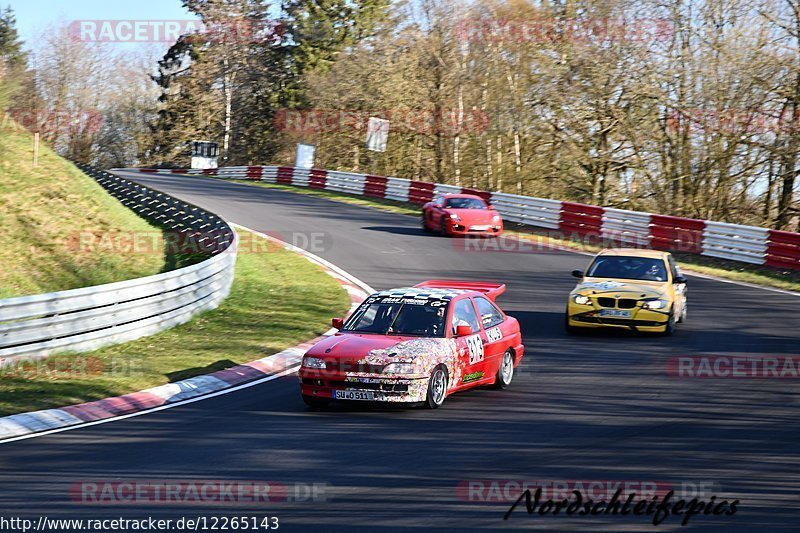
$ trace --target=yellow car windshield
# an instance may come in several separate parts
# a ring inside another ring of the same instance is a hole
[[[663,282],[667,281],[667,270],[663,259],[631,256],[598,256],[588,270],[587,276],[594,277]]]

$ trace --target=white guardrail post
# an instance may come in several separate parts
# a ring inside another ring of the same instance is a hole
[[[234,231],[219,217],[194,206],[112,174],[81,165],[77,165],[123,204],[144,218],[160,225],[167,231],[176,233],[180,240],[194,239],[210,257],[201,262],[175,270],[142,278],[84,288],[0,300],[0,367],[21,359],[41,358],[62,351],[88,351],[150,335],[188,321],[198,313],[216,308],[228,295],[234,276],[237,237]]]
[[[327,174],[326,189],[332,191],[356,195],[362,195],[364,191],[364,187],[366,180],[365,175],[353,173],[337,171],[329,171]]]
[[[550,229],[559,229],[560,217],[562,205],[561,201],[545,199],[502,193],[492,193],[491,202],[505,220]]]
[[[766,260],[766,255],[768,244],[769,229],[727,223],[707,221],[703,234],[703,248],[702,255],[727,259],[755,264],[764,264]]]
[[[601,235],[607,241],[618,247],[629,247],[646,248],[650,246],[650,227],[651,217],[650,213],[641,212],[611,208],[603,208]]]

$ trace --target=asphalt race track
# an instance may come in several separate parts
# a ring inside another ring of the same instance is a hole
[[[4,508],[23,516],[78,517],[230,515],[277,515],[285,531],[474,530],[516,529],[621,531],[626,530],[796,530],[800,515],[800,430],[797,423],[797,379],[687,379],[668,375],[667,360],[678,355],[799,355],[800,296],[694,277],[689,278],[689,319],[671,339],[605,332],[569,338],[563,331],[565,297],[576,281],[569,271],[586,266],[589,257],[567,252],[529,253],[464,252],[447,239],[422,233],[415,218],[293,193],[204,178],[129,174],[130,178],[196,204],[251,229],[286,236],[324,232],[324,249],[311,250],[380,290],[439,277],[504,281],[510,289],[500,300],[505,311],[521,320],[527,353],[508,391],[476,390],[450,397],[441,410],[336,408],[324,413],[309,411],[301,400],[294,375],[227,395],[147,415],[0,446],[0,496]],[[673,516],[655,528],[648,517],[581,517],[527,515],[521,507],[504,523],[509,501],[470,501],[469,492],[458,490],[471,480],[492,480],[507,488],[506,480],[609,481],[654,483],[675,488],[705,487],[702,496],[741,500],[735,516],[694,516],[686,528]],[[291,487],[324,486],[324,499],[277,502],[271,507],[243,503],[221,506],[129,503],[96,505],[72,502],[69,487],[83,480],[141,480],[145,479],[270,480]]]

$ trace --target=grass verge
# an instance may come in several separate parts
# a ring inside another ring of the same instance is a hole
[[[105,192],[96,182],[41,143],[37,168],[32,167],[33,138],[27,131],[15,127],[9,119],[3,123],[9,126],[0,133],[0,225],[3,229],[3,245],[0,249],[0,298],[56,291],[107,283],[155,274],[165,269],[165,256],[160,253],[143,254],[115,247],[102,250],[85,251],[80,248],[80,236],[90,232],[102,234],[161,235],[161,230],[146,222]]]
[[[749,264],[686,253],[675,252],[674,255],[684,270],[729,280],[800,292],[800,272]],[[247,184],[321,197],[356,205],[374,208],[395,213],[419,217],[421,211],[419,207],[411,207],[407,204],[395,201],[357,196],[347,194],[293,186],[247,181]],[[546,247],[550,246],[592,253],[599,252],[603,248],[578,238],[572,239],[561,238],[559,232],[510,223],[507,227],[505,234],[536,241],[536,246]],[[581,266],[581,261],[576,261],[577,268]]]
[[[267,356],[312,338],[329,329],[329,317],[344,315],[349,306],[349,297],[337,281],[303,257],[270,242],[252,252],[241,251],[237,259],[234,282],[229,296],[218,309],[201,314],[188,323],[150,337],[84,354],[58,355],[45,360],[0,369],[0,415],[57,407],[119,395],[219,370]]]

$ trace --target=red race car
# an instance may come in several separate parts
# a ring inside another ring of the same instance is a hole
[[[503,228],[503,220],[499,213],[479,196],[466,194],[445,194],[423,206],[422,226],[425,231],[438,231],[443,235],[501,235]]]
[[[510,384],[524,351],[518,320],[504,314],[493,301],[505,291],[505,285],[483,282],[431,280],[412,287],[388,290],[376,293],[367,298],[346,321],[335,318],[332,322],[339,332],[316,344],[303,357],[299,374],[302,398],[311,407],[322,407],[334,400],[421,403],[430,408],[438,408],[449,394],[481,385],[493,385],[503,389]]]

